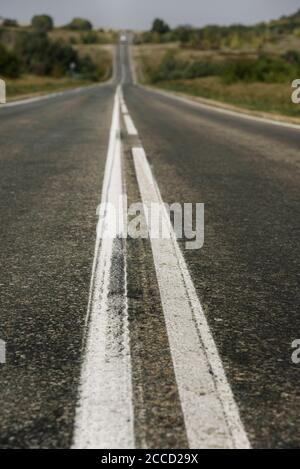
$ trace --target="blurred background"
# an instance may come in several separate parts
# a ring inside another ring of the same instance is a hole
[[[112,74],[114,45],[119,41],[120,30],[134,30],[133,53],[138,80],[142,83],[225,103],[257,111],[277,113],[295,117],[300,116],[299,107],[291,103],[291,82],[300,76],[300,10],[298,1],[266,1],[239,2],[232,0],[225,2],[188,0],[184,2],[168,1],[138,2],[134,0],[111,0],[63,1],[33,0],[8,2],[3,0],[0,13],[0,77],[6,79],[8,99],[107,80]]]

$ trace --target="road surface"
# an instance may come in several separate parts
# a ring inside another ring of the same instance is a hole
[[[115,77],[112,82],[101,86],[63,93],[53,98],[0,108],[1,221],[1,319],[0,338],[6,342],[6,362],[1,364],[0,448],[130,448],[188,448],[213,447],[294,448],[300,446],[300,366],[292,362],[292,342],[300,337],[299,294],[299,204],[300,130],[228,114],[163,95],[134,84],[127,44],[117,48]],[[102,219],[97,208],[101,200],[114,202],[126,193],[129,202],[205,203],[205,240],[201,250],[187,249],[184,241],[123,238],[101,239]]]

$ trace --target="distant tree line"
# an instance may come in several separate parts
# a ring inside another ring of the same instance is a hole
[[[54,29],[54,22],[52,17],[46,14],[38,15],[33,16],[32,20],[30,25],[33,29],[46,32],[50,31]],[[71,22],[62,27],[65,29],[76,31],[90,31],[94,28],[92,24],[89,20],[82,18],[74,18]],[[4,19],[2,25],[4,27],[20,27],[17,21],[13,19]]]
[[[261,54],[254,60],[237,58],[220,62],[198,60],[194,61],[183,60],[177,57],[175,52],[171,50],[167,52],[158,66],[146,68],[147,75],[152,83],[164,81],[201,78],[211,76],[219,76],[225,84],[231,84],[239,81],[244,82],[254,82],[277,83],[289,81],[293,80],[295,76],[300,76],[300,53],[296,51],[292,50],[278,57]]]
[[[164,20],[157,18],[153,21],[151,29],[135,36],[135,43],[157,43],[180,42],[182,46],[203,49],[218,49],[226,47],[233,49],[237,49],[244,46],[256,48],[260,47],[268,40],[273,40],[285,34],[289,34],[300,35],[300,9],[295,14],[288,16],[266,23],[260,23],[253,26],[247,26],[239,24],[228,26],[209,25],[202,28],[197,28],[187,25],[182,25],[172,29]]]

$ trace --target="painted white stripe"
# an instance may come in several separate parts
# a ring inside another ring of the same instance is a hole
[[[125,114],[124,117],[124,119],[128,135],[133,136],[137,136],[138,134],[137,130],[129,114]]]
[[[155,88],[143,85],[138,85],[142,88],[146,90],[160,95],[165,96],[174,100],[180,101],[191,106],[205,109],[219,113],[257,122],[260,123],[264,123],[293,129],[300,130],[300,125],[268,118],[265,118],[244,113],[219,107],[213,105],[197,102],[188,97],[179,96],[172,93],[172,92],[155,89]]]
[[[99,219],[88,310],[87,325],[88,331],[86,339],[79,394],[79,400],[76,413],[73,443],[73,448],[82,449],[100,448],[105,449],[117,448],[124,449],[134,447],[133,413],[132,406],[131,370],[127,309],[126,288],[126,269],[121,280],[124,285],[124,293],[118,293],[118,288],[111,285],[111,279],[112,256],[119,255],[122,250],[122,242],[116,238],[102,236],[110,215],[101,204],[102,209]],[[107,160],[102,193],[102,205],[106,202],[118,207],[119,199],[123,193],[121,155],[120,124],[119,95],[117,91],[115,100]]]
[[[237,407],[204,313],[198,298],[185,261],[176,239],[169,217],[165,211],[163,215],[163,230],[167,228],[171,233],[171,239],[151,239],[152,250],[173,361],[186,428],[190,448],[250,448],[249,442],[241,421]],[[151,203],[163,203],[158,187],[155,182],[143,148],[139,147],[132,150],[137,178],[143,203],[150,208]]]
[[[121,103],[121,108],[122,114],[128,114],[128,109],[125,103]]]

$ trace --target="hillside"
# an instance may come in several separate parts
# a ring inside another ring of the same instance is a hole
[[[162,20],[156,18],[150,31],[140,33],[135,36],[134,56],[139,81],[166,89],[246,108],[253,111],[278,113],[298,118],[300,109],[291,102],[291,84],[293,80],[300,77],[300,9],[296,13],[268,22],[250,26],[240,25],[223,26],[211,25],[200,28],[193,28],[189,26],[179,26],[172,29]]]

